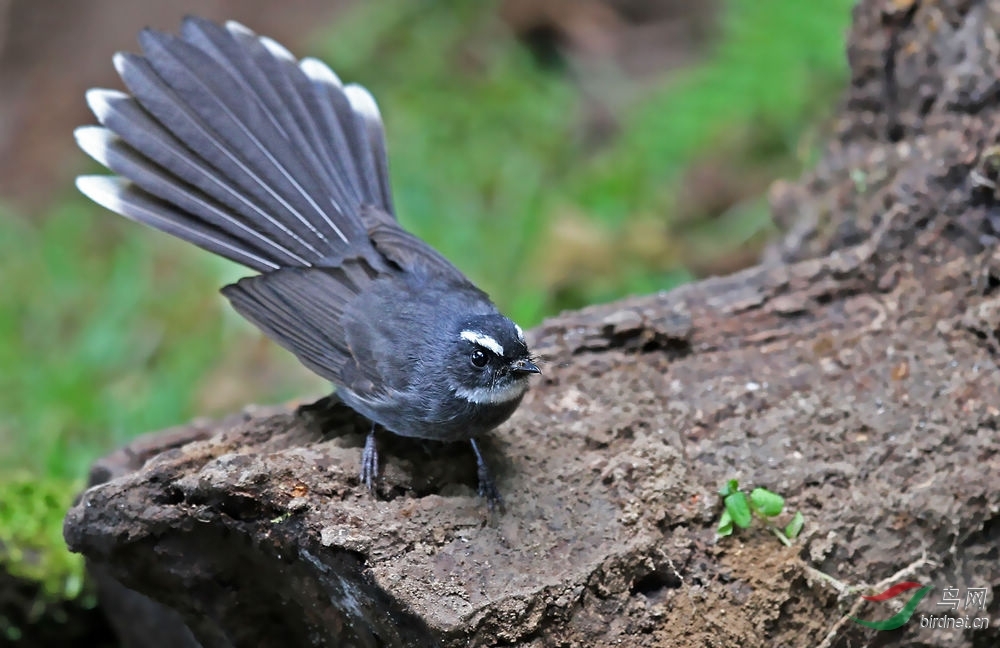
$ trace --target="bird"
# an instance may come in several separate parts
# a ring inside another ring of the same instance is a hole
[[[189,15],[176,35],[145,28],[138,36],[142,54],[118,52],[112,61],[127,91],[94,88],[85,97],[99,125],[80,126],[74,133],[79,147],[113,175],[81,175],[75,180],[79,191],[106,209],[184,240],[257,272],[220,289],[235,310],[309,369],[333,384],[337,398],[372,423],[361,456],[360,482],[374,493],[380,470],[375,431],[378,427],[400,436],[441,441],[470,441],[477,465],[478,492],[492,507],[502,500],[476,440],[511,417],[540,370],[520,328],[450,261],[398,223],[390,190],[386,138],[381,113],[372,95],[361,85],[344,83],[323,61],[308,57],[300,60],[279,43],[236,22],[217,23]]]

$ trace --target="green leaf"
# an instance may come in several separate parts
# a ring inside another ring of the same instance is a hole
[[[763,488],[756,488],[750,493],[750,498],[753,509],[762,515],[769,517],[773,517],[778,515],[782,512],[784,505],[784,498],[777,494]]]
[[[733,531],[733,522],[728,510],[723,510],[717,529],[717,536],[724,537],[731,535]]]
[[[720,488],[718,492],[721,497],[725,498],[730,495],[739,492],[739,483],[737,479],[730,479]]]
[[[752,520],[751,512],[747,498],[745,494],[741,492],[736,492],[727,496],[724,501],[726,511],[730,514],[734,523],[741,528],[747,528],[750,524]]]
[[[804,525],[804,517],[800,511],[796,511],[792,519],[786,527],[784,531],[787,538],[792,539],[796,538],[800,533]]]

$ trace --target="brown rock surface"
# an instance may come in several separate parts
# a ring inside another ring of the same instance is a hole
[[[861,2],[849,49],[854,79],[832,143],[813,175],[773,190],[775,215],[790,231],[760,267],[657,295],[634,298],[552,318],[530,334],[546,372],[515,416],[491,436],[487,452],[506,500],[506,511],[492,516],[475,496],[474,462],[468,448],[392,439],[383,450],[385,476],[375,500],[356,481],[365,425],[331,401],[292,410],[255,410],[193,431],[194,440],[179,445],[175,430],[157,454],[155,438],[144,442],[143,460],[114,460],[66,519],[68,544],[117,580],[180,614],[203,646],[337,645],[708,646],[990,646],[1000,644],[1000,523],[1000,398],[1000,223],[995,182],[999,168],[996,78],[1000,57],[1000,2]],[[898,631],[878,633],[844,620],[846,614],[880,620],[897,611],[889,603],[858,605],[860,592],[842,588],[912,580],[936,587],[917,612],[936,615],[942,587],[988,587],[989,630],[921,629],[915,619]],[[777,491],[806,516],[805,534],[787,549],[759,525],[717,543],[718,486],[730,477]]]

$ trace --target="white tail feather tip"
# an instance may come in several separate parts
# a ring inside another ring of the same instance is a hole
[[[74,130],[74,136],[79,147],[92,158],[103,165],[108,167],[108,157],[107,153],[111,142],[115,137],[109,130],[99,126],[82,126]]]
[[[113,65],[115,68],[119,76],[124,76],[125,68],[128,62],[128,55],[124,52],[116,52],[112,58]]]
[[[226,30],[235,35],[255,37],[257,35],[253,31],[241,23],[233,20],[229,20],[224,23]]]
[[[119,177],[95,175],[84,175],[76,178],[75,184],[79,191],[98,204],[114,212],[122,213],[123,204],[120,197],[128,182]]]
[[[312,57],[308,57],[300,60],[300,68],[312,81],[331,85],[339,88],[343,87],[342,81],[331,68],[321,61]]]
[[[344,89],[345,94],[351,106],[355,112],[368,119],[381,122],[381,116],[376,102],[374,98],[368,90],[361,86],[356,84],[349,84]]]
[[[259,38],[259,42],[277,59],[283,59],[294,63],[298,61],[296,58],[289,50],[279,43],[268,37],[263,36]]]
[[[123,92],[115,90],[98,88],[92,88],[85,93],[86,101],[91,110],[100,122],[103,123],[111,111],[111,104],[113,100],[127,99],[130,96]]]

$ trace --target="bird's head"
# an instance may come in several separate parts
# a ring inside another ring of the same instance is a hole
[[[454,391],[457,397],[476,404],[503,404],[520,398],[528,388],[528,379],[531,375],[541,373],[530,354],[520,327],[504,316],[497,314],[476,316],[461,323],[454,333],[452,350],[453,356],[448,363]]]

